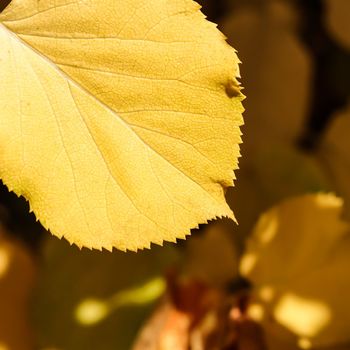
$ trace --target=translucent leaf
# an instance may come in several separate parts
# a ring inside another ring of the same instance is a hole
[[[56,235],[80,246],[111,249],[134,250],[184,237],[199,224],[220,216],[234,217],[224,198],[225,187],[232,186],[239,152],[242,99],[237,80],[239,74],[237,57],[213,23],[206,21],[197,4],[191,0],[149,1],[56,0],[14,0],[0,16],[0,70],[1,76],[0,117],[0,176],[10,189],[27,198],[40,221]]]
[[[260,219],[248,244],[241,262],[241,273],[254,283],[254,297],[249,311],[253,318],[262,321],[267,333],[298,344],[301,348],[331,346],[349,342],[350,313],[347,300],[350,290],[350,280],[347,275],[350,265],[350,244],[349,227],[341,218],[342,200],[330,194],[301,196],[287,201],[265,213]]]

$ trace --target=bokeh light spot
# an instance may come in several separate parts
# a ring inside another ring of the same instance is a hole
[[[108,307],[106,303],[97,299],[86,299],[80,304],[78,306],[75,313],[75,317],[78,322],[83,325],[92,325],[100,322],[107,316],[109,312]]]
[[[10,260],[9,253],[5,249],[0,247],[0,278],[5,274],[9,266]],[[0,349],[1,350],[1,346]]]
[[[315,337],[331,320],[331,311],[327,305],[319,301],[304,298],[291,294],[285,294],[280,300],[275,308],[274,313],[276,320],[288,328],[292,331],[305,337]]]
[[[257,261],[257,255],[252,253],[247,253],[241,258],[240,267],[240,271],[243,276],[247,276],[251,272],[255,265]]]

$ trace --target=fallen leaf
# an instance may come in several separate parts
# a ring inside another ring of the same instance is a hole
[[[0,69],[1,75],[0,118],[0,177],[9,188],[27,199],[42,224],[58,237],[63,237],[81,247],[132,250],[149,247],[151,242],[158,244],[186,237],[192,228],[217,217],[234,217],[224,198],[225,188],[233,185],[234,171],[238,166],[240,135],[239,127],[242,123],[242,96],[237,78],[239,73],[237,56],[213,23],[206,21],[198,4],[191,0],[149,1],[56,0],[13,0],[0,16]]]

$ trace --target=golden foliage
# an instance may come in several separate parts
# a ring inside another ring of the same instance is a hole
[[[348,304],[339,294],[339,290],[343,296],[350,295],[350,280],[344,276],[350,265],[349,251],[350,247],[349,225],[341,219],[343,202],[332,194],[317,194],[298,197],[288,200],[264,214],[260,219],[254,230],[253,235],[248,242],[246,251],[241,261],[241,273],[254,283],[253,301],[249,311],[252,317],[262,322],[268,334],[276,338],[288,339],[303,348],[333,346],[350,341],[348,329],[350,324]]]
[[[159,244],[185,237],[196,225],[221,216],[234,217],[224,198],[224,188],[233,185],[233,169],[237,169],[242,118],[242,96],[237,78],[239,73],[237,56],[213,23],[206,21],[197,4],[191,0],[119,1],[14,0],[0,16],[1,117],[0,122],[0,177],[9,188],[27,199],[40,221],[56,235],[65,238],[81,247],[132,250],[149,247],[151,242]]]

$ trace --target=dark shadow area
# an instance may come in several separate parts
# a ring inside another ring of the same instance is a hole
[[[22,197],[17,197],[15,193],[8,191],[7,187],[0,183],[0,217],[2,222],[11,234],[25,242],[30,248],[37,250],[39,247],[41,239],[44,229],[36,219],[33,213],[29,213],[29,203]]]
[[[1,12],[8,6],[11,1],[12,0],[0,0],[0,12]]]
[[[313,62],[312,93],[309,110],[308,120],[305,126],[305,130],[299,141],[299,145],[306,150],[310,150],[316,148],[320,141],[335,112],[346,106],[350,96],[350,52],[339,44],[327,31],[325,23],[325,17],[327,9],[323,0],[311,0],[307,1],[299,0],[295,0],[295,4],[300,14],[300,21],[298,30],[299,38],[311,55]]]

